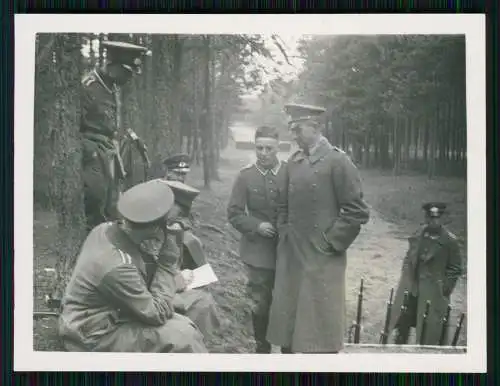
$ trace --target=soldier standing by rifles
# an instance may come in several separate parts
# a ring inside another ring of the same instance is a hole
[[[403,262],[402,272],[395,299],[389,330],[397,329],[396,344],[407,344],[411,326],[416,328],[417,342],[427,345],[439,345],[441,340],[441,329],[442,321],[446,314],[451,294],[455,288],[456,282],[462,273],[462,267],[459,246],[456,236],[441,223],[441,218],[447,206],[443,203],[434,203],[425,203],[422,208],[425,212],[426,225],[416,236],[410,237],[408,251]],[[424,339],[421,339],[423,317],[428,300],[430,303],[426,319],[426,330]],[[406,290],[409,295],[405,306],[404,301]],[[403,313],[400,312],[402,305],[406,307]]]
[[[81,106],[82,111],[80,130],[82,138],[83,156],[83,170],[85,211],[88,231],[104,221],[117,219],[116,204],[119,194],[119,181],[125,177],[124,167],[120,155],[118,141],[118,123],[119,87],[128,82],[134,74],[141,74],[141,57],[149,51],[144,47],[122,42],[104,41],[103,45],[107,50],[106,64],[92,71],[82,79]]]

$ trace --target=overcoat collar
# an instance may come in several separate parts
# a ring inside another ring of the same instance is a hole
[[[303,150],[300,150],[295,153],[292,158],[294,162],[300,162],[305,159],[308,159],[311,164],[313,164],[325,157],[333,148],[333,147],[326,138],[322,136],[310,155],[308,157]]]

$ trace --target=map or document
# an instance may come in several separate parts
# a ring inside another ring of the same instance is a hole
[[[210,264],[208,263],[204,265],[197,268],[193,270],[193,281],[188,285],[186,289],[192,289],[199,288],[218,281],[218,279]]]

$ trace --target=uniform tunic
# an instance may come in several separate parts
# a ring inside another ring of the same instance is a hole
[[[107,220],[113,220],[117,218],[115,205],[118,197],[119,187],[118,179],[124,171],[119,152],[119,146],[116,140],[118,125],[118,115],[117,111],[119,98],[119,90],[115,87],[111,89],[104,82],[98,72],[94,70],[83,78],[81,84],[81,122],[80,129],[82,140],[83,176],[86,214],[89,229]]]
[[[358,171],[345,153],[333,147],[323,136],[314,153],[307,157],[301,149],[293,154],[287,162],[287,189],[281,199],[281,209],[278,223],[280,234],[277,256],[276,276],[267,337],[270,342],[276,345],[290,347],[293,352],[335,352],[342,349],[345,329],[345,287],[346,251],[358,235],[361,227],[369,218],[369,210],[363,199],[362,187]]]
[[[280,162],[273,170],[266,172],[255,164],[248,165],[241,170],[234,183],[227,211],[228,219],[232,226],[241,233],[240,248],[240,258],[247,264],[255,268],[274,269],[276,264],[276,252],[277,238],[268,238],[258,234],[258,227],[263,222],[268,222],[276,226],[278,211],[278,199],[285,186],[285,170]]]
[[[459,245],[456,236],[443,226],[438,235],[432,236],[424,230],[409,238],[409,248],[403,262],[401,275],[393,305],[389,331],[399,326],[400,312],[404,297],[404,292],[408,291],[410,295],[416,298],[412,308],[408,310],[410,315],[409,326],[416,327],[417,342],[420,342],[423,318],[427,301],[431,301],[424,344],[431,345],[438,345],[441,333],[441,322],[446,312],[447,307],[450,302],[450,296],[456,284],[457,279],[462,275],[462,264]]]
[[[250,164],[241,170],[235,181],[228,206],[228,219],[232,226],[241,233],[240,248],[240,257],[245,264],[247,280],[247,295],[251,301],[252,307],[252,320],[258,352],[270,352],[270,345],[266,340],[266,335],[275,276],[277,237],[271,238],[264,237],[258,234],[258,227],[263,222],[268,222],[275,226],[277,225],[278,207],[278,202],[280,195],[285,188],[285,173],[282,165],[280,161],[272,170],[264,170],[256,164]]]
[[[93,229],[84,243],[63,299],[63,309],[60,317],[59,330],[66,348],[71,351],[140,352],[206,352],[202,334],[191,320],[184,316],[175,313],[171,319],[167,318],[168,309],[174,301],[175,289],[174,275],[177,271],[175,262],[159,265],[152,275],[147,269],[145,257],[120,229],[116,223],[104,223]]]

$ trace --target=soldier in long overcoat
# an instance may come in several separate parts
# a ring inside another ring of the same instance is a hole
[[[369,220],[369,210],[364,200],[359,172],[346,154],[332,145],[321,134],[321,126],[317,118],[326,110],[312,106],[288,105],[288,111],[292,118],[290,128],[300,149],[291,155],[286,165],[287,179],[286,193],[280,197],[280,213],[278,222],[279,240],[277,256],[276,276],[267,337],[272,344],[287,347],[289,352],[319,353],[334,353],[342,349],[346,326],[345,317],[345,276],[347,260],[346,251],[358,235],[362,225]]]
[[[450,296],[455,287],[457,280],[462,275],[462,263],[459,245],[456,236],[441,223],[441,218],[447,206],[443,203],[425,203],[423,207],[426,219],[426,225],[416,234],[409,238],[409,248],[403,261],[402,269],[391,316],[389,331],[397,330],[396,343],[405,344],[408,340],[410,328],[416,327],[416,342],[420,343],[424,313],[427,301],[430,301],[429,313],[427,319],[423,343],[427,345],[438,345],[440,340],[442,321],[450,301]],[[403,304],[405,291],[409,291],[407,312],[401,318],[401,308]]]
[[[153,180],[135,186],[123,193],[116,207],[123,219],[119,221],[102,223],[93,229],[84,242],[71,278],[64,295],[59,323],[59,332],[67,351],[126,352],[183,352],[202,353],[207,352],[201,332],[188,317],[175,313],[174,307],[176,290],[175,278],[178,272],[180,252],[175,231],[169,228],[169,214],[173,201],[173,192],[163,180]]]

